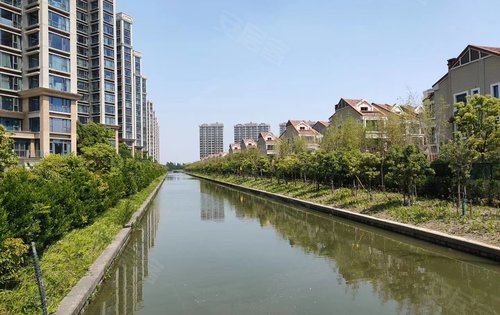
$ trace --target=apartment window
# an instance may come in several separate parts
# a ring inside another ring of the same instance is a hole
[[[114,114],[115,112],[115,108],[114,106],[106,105],[105,108],[105,113],[108,114]]]
[[[108,36],[104,36],[103,42],[105,45],[112,46],[114,45],[114,39]]]
[[[1,2],[3,2],[12,6],[19,8],[21,8],[21,0],[1,0]]]
[[[99,2],[97,1],[92,1],[90,4],[91,11],[92,10],[94,10],[99,8]]]
[[[455,93],[454,98],[455,104],[460,102],[467,103],[467,100],[468,92],[464,92],[456,94]]]
[[[49,100],[49,105],[50,111],[69,113],[71,112],[71,100],[57,97],[50,97]]]
[[[52,48],[68,52],[70,51],[70,40],[67,38],[53,33],[49,33],[49,46]]]
[[[0,8],[0,23],[7,26],[15,28],[21,28],[21,17],[20,15],[4,9]]]
[[[39,45],[39,34],[40,33],[36,32],[27,35],[28,43],[28,47],[34,47]]]
[[[32,132],[39,132],[40,130],[40,118],[38,117],[34,118],[30,118],[29,121],[29,130]]]
[[[82,105],[78,105],[78,112],[81,113],[86,113],[88,114],[90,112],[89,107],[90,106]]]
[[[77,71],[77,75],[79,79],[88,79],[89,73],[87,70],[78,69]]]
[[[114,61],[108,59],[104,59],[104,64],[105,68],[112,69],[114,69]]]
[[[49,11],[49,24],[50,26],[66,32],[70,32],[70,23],[69,19],[59,14]]]
[[[89,118],[84,116],[78,116],[78,120],[83,124],[87,124],[89,122]]]
[[[114,28],[111,26],[104,24],[103,27],[103,32],[106,34],[113,36],[114,34]]]
[[[0,108],[1,110],[18,112],[22,112],[22,104],[20,100],[20,99],[8,96],[0,96]]]
[[[114,77],[114,72],[109,70],[105,70],[104,73],[104,78],[108,80],[114,80],[115,76]]]
[[[103,13],[103,18],[104,22],[106,22],[110,24],[113,24],[113,15],[106,12]]]
[[[114,50],[106,47],[104,47],[104,55],[108,57],[113,58],[114,56]]]
[[[86,22],[88,21],[88,17],[87,14],[83,13],[79,11],[77,11],[77,18],[79,21]]]
[[[49,68],[52,69],[65,72],[70,72],[70,59],[60,56],[53,54],[49,54]]]
[[[29,111],[32,112],[39,111],[40,109],[40,98],[38,97],[30,97],[29,100]]]
[[[116,121],[114,117],[106,116],[105,117],[105,124],[110,125],[115,125],[116,123]]]
[[[67,140],[51,139],[50,142],[50,153],[52,154],[69,155],[71,152],[71,141]]]
[[[29,88],[30,89],[39,88],[39,75],[34,75],[29,77],[28,76]]]
[[[38,54],[33,54],[28,56],[28,68],[35,68],[39,67],[39,54],[37,53]]]
[[[88,64],[89,65],[87,60],[79,57],[78,59],[77,57],[77,66],[85,68],[88,68]]]
[[[71,120],[69,119],[55,118],[51,117],[50,120],[50,132],[63,133],[71,133]]]
[[[70,79],[53,75],[49,75],[49,83],[50,89],[58,90],[60,91],[69,92],[70,90]]]
[[[84,56],[88,56],[88,49],[84,47],[78,46],[77,47],[77,54]]]
[[[34,11],[27,14],[28,27],[29,26],[37,25],[39,22],[39,15],[38,11]]]
[[[88,44],[88,37],[81,35],[77,35],[77,41],[79,44],[86,45]]]
[[[491,95],[496,98],[500,98],[500,83],[496,83],[491,86]]]
[[[480,88],[476,88],[471,90],[471,94],[472,96],[480,94]]]
[[[77,31],[79,31],[79,32],[87,34],[88,32],[88,26],[82,23],[78,22],[77,25]]]
[[[113,4],[107,1],[104,1],[103,4],[103,9],[111,13],[113,13]]]
[[[18,77],[13,76],[0,73],[0,88],[10,90],[17,91],[22,89],[22,79]]]
[[[105,102],[111,103],[115,103],[115,95],[110,93],[105,93]]]
[[[21,57],[9,54],[4,52],[0,52],[0,67],[8,68],[18,70],[20,70],[21,66]]]
[[[17,49],[21,49],[21,37],[12,33],[2,30],[0,30],[0,44],[6,46],[11,47]]]
[[[99,12],[96,12],[92,13],[90,18],[91,20],[91,22],[97,21],[99,18]]]
[[[4,117],[0,117],[0,125],[2,125],[9,131],[21,131],[22,129],[22,120],[20,119],[8,118]]]
[[[105,90],[109,92],[113,92],[115,91],[115,87],[114,83],[106,82],[105,83]]]
[[[48,3],[52,6],[67,12],[69,12],[69,0],[49,0]]]
[[[91,60],[91,63],[92,67],[99,67],[100,61],[99,63],[99,58],[95,58]]]

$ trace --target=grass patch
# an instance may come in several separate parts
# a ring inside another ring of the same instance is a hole
[[[97,218],[93,224],[81,229],[74,230],[46,250],[41,260],[41,268],[43,273],[48,302],[49,313],[55,312],[59,304],[72,288],[86,273],[88,269],[101,254],[104,249],[109,245],[130,218],[133,212],[137,210],[162,180],[163,176],[153,181],[147,188],[127,199],[121,200],[115,207],[110,209]],[[21,269],[20,284],[12,290],[0,290],[0,314],[41,314],[40,301],[34,269],[31,265]]]

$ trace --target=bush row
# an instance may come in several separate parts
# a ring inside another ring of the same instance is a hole
[[[26,245],[32,241],[36,242],[38,251],[42,253],[45,248],[58,240],[72,229],[81,228],[91,223],[102,213],[116,204],[119,199],[132,195],[146,187],[156,178],[166,172],[166,168],[148,159],[124,158],[119,156],[113,147],[107,144],[98,144],[82,149],[80,156],[68,156],[52,155],[44,159],[31,170],[18,166],[13,166],[4,171],[0,179],[0,286],[10,286],[16,278],[16,271],[23,262],[28,249]]]

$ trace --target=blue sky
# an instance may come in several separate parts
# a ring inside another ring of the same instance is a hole
[[[341,97],[366,99],[374,102],[395,103],[407,96],[409,92],[421,94],[446,72],[446,60],[456,56],[469,44],[500,46],[499,0],[464,1],[458,0],[352,0],[348,1],[310,0],[118,0],[117,10],[130,14],[134,19],[134,48],[143,53],[145,71],[148,78],[148,97],[155,103],[160,121],[162,161],[190,162],[198,159],[198,126],[203,123],[222,122],[225,126],[225,150],[231,142],[234,124],[249,122],[268,122],[276,133],[279,123],[291,119],[326,120],[333,112],[333,107]]]

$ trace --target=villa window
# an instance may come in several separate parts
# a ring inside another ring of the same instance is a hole
[[[500,98],[500,83],[496,83],[491,86],[491,95],[496,98]]]

